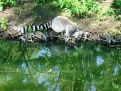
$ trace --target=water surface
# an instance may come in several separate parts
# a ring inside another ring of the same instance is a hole
[[[32,45],[20,44],[16,42],[12,41],[6,41],[0,40],[0,91],[120,91],[121,89],[121,51],[120,47],[109,48],[104,46],[96,45],[89,43],[81,44],[80,46],[70,47],[66,45],[52,44],[46,44]]]

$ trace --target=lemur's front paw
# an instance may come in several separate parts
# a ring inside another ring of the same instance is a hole
[[[68,41],[70,37],[68,35],[64,34],[64,40],[67,42]]]

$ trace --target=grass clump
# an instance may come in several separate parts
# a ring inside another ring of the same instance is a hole
[[[4,32],[5,31],[7,30],[7,23],[8,21],[6,17],[2,17],[2,19],[0,21],[0,26]]]

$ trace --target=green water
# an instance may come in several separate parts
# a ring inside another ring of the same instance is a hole
[[[120,47],[118,47],[110,48],[98,45],[94,45],[90,43],[82,44],[80,46],[70,47],[65,45],[53,44],[49,44],[29,45],[21,44],[11,41],[12,42],[6,41],[0,41],[0,91],[121,91],[121,51]]]

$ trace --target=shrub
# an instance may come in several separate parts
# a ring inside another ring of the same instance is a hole
[[[0,0],[0,11],[1,11],[7,6],[16,6],[17,2],[16,4],[16,0]]]
[[[116,6],[120,8],[121,8],[121,0],[116,0]]]
[[[96,0],[33,0],[33,2],[39,4],[39,3],[44,4],[42,3],[50,4],[50,5],[59,9],[63,9],[69,11],[67,12],[71,12],[71,14],[78,15],[83,15],[88,14],[88,11],[92,10],[93,12],[97,12],[98,6],[95,1]]]
[[[95,2],[94,0],[54,0],[53,2],[53,6],[54,5],[59,8],[63,9],[64,8],[68,9],[72,14],[78,15],[82,14],[86,14],[89,12],[87,11],[93,10],[95,13],[97,10],[96,6],[97,7],[98,7]]]

